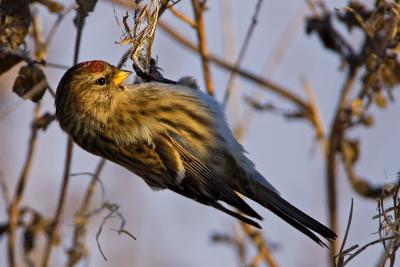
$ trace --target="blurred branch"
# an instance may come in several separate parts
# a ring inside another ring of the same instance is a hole
[[[290,46],[293,42],[294,37],[298,31],[305,12],[305,5],[302,5],[297,11],[295,15],[289,22],[286,26],[278,40],[270,52],[264,68],[262,76],[267,77],[272,77],[275,72],[282,61]],[[240,137],[245,135],[251,124],[258,110],[254,110],[252,106],[250,109],[246,110],[244,115],[241,117],[245,118],[234,127],[234,131],[236,136]],[[258,91],[253,94],[252,99],[259,99],[264,95],[264,91],[256,90]]]
[[[354,191],[358,193],[361,196],[374,199],[383,197],[387,197],[393,193],[393,188],[387,187],[385,185],[381,186],[373,186],[369,184],[367,180],[360,178],[355,172],[354,167],[354,163],[351,158],[352,150],[349,146],[346,141],[342,141],[341,148],[341,153],[340,153],[345,172],[346,172],[347,176]]]
[[[72,11],[77,8],[77,7],[76,3],[73,3],[64,10],[59,14],[56,20],[50,29],[49,33],[46,39],[46,44],[48,47],[51,43],[61,23],[66,16]]]
[[[44,253],[44,256],[42,260],[42,266],[47,267],[50,261],[52,248],[55,243],[58,230],[64,210],[66,197],[67,195],[71,169],[73,152],[73,140],[68,136],[67,141],[66,156],[65,161],[63,178],[60,193],[59,199],[54,217],[52,221],[51,227],[49,233],[47,242]],[[91,2],[84,2],[78,1],[77,14],[75,20],[77,29],[77,33],[75,41],[74,53],[73,58],[73,65],[76,65],[78,62],[81,40],[82,33],[85,22],[85,20],[89,13],[93,11],[97,1]]]
[[[251,22],[245,36],[242,46],[240,50],[239,55],[234,65],[234,69],[239,69],[241,64],[249,45],[252,36],[256,26],[258,22],[258,17],[260,13],[263,0],[258,0],[255,6],[255,8],[254,13],[252,17]],[[233,72],[232,72],[229,77],[227,86],[223,100],[223,104],[226,105],[233,89],[233,82],[237,73]]]
[[[50,261],[51,253],[53,246],[57,244],[57,239],[59,224],[60,224],[64,209],[69,181],[71,165],[72,162],[73,144],[72,140],[69,136],[67,142],[66,156],[64,170],[63,178],[61,187],[59,199],[56,210],[55,215],[52,221],[44,254],[42,264],[42,266],[47,267]]]
[[[209,63],[207,43],[206,37],[204,17],[204,12],[206,8],[206,0],[192,0],[192,4],[195,20],[196,25],[195,29],[197,34],[198,44],[198,48],[201,58],[205,83],[207,91],[209,95],[215,95]]]
[[[9,208],[8,236],[8,258],[9,266],[12,267],[17,266],[15,257],[16,239],[16,229],[18,222],[20,209],[19,208],[25,189],[28,177],[30,172],[34,157],[36,148],[37,140],[38,128],[33,126],[33,122],[40,117],[40,102],[38,102],[35,107],[34,114],[34,118],[32,124],[31,131],[31,135],[29,139],[29,145],[25,161],[19,178],[17,184],[15,192]]]
[[[100,174],[104,168],[106,161],[105,159],[101,159],[98,163],[96,169],[88,186],[79,210],[75,213],[74,226],[73,239],[71,247],[68,251],[68,261],[67,266],[71,267],[77,264],[85,254],[85,248],[84,243],[86,232],[86,226],[88,222],[87,214],[88,214],[92,198],[96,188],[96,184],[99,180]]]
[[[350,69],[346,79],[342,87],[333,122],[330,129],[328,145],[327,146],[326,160],[327,198],[328,198],[327,209],[329,213],[329,225],[332,230],[337,233],[338,231],[337,204],[337,191],[336,187],[337,167],[337,151],[339,150],[343,136],[344,128],[344,115],[343,113],[347,97],[351,90],[356,77],[358,68],[356,67]],[[338,244],[336,240],[333,240],[331,244],[330,251],[331,260],[337,253],[338,251]]]
[[[237,74],[246,79],[255,83],[263,88],[272,92],[289,101],[294,103],[296,105],[302,110],[308,113],[309,109],[308,103],[303,100],[293,92],[286,88],[277,84],[269,79],[265,79],[261,77],[256,75],[249,71],[241,68],[235,68],[235,66],[219,57],[210,53],[205,54],[205,56],[209,61],[226,70]],[[188,39],[177,31],[171,26],[167,23],[163,21],[159,21],[158,26],[174,40],[181,44],[184,47],[194,52],[199,53],[199,49],[196,44],[195,44]],[[114,0],[114,2],[126,8],[130,8],[129,2],[122,0]]]
[[[307,103],[300,98],[300,97],[293,93],[288,89],[279,85],[272,81],[261,77],[256,75],[249,71],[245,70],[241,68],[235,68],[234,65],[226,61],[219,57],[212,54],[206,54],[207,58],[218,66],[233,73],[237,73],[242,77],[255,83],[263,88],[272,92],[289,101],[294,103],[303,110],[308,111],[309,107]],[[159,26],[162,29],[171,37],[185,47],[189,49],[194,52],[198,52],[198,47],[189,40],[186,37],[179,33],[168,24],[166,22],[160,21]]]
[[[195,28],[197,23],[184,14],[176,9],[176,8],[172,6],[168,8],[170,12],[182,21],[190,26],[190,27]]]
[[[242,227],[247,235],[251,240],[253,244],[257,247],[258,253],[256,257],[254,259],[250,266],[253,267],[258,267],[262,260],[263,260],[271,267],[277,267],[278,265],[276,261],[273,257],[268,246],[261,233],[261,232],[255,229],[251,226],[242,222],[241,223]]]
[[[32,33],[35,46],[35,56],[36,60],[41,61],[45,59],[47,51],[47,46],[44,40],[43,34],[42,31],[42,27],[40,18],[37,7],[35,6],[32,18]]]
[[[10,207],[11,202],[11,198],[10,194],[9,189],[5,180],[2,170],[0,168],[0,190],[3,196],[3,199],[6,207]]]
[[[322,118],[321,112],[317,103],[317,99],[315,93],[315,92],[311,84],[307,79],[303,79],[303,86],[308,97],[308,101],[310,108],[310,115],[311,119],[310,120],[313,125],[315,129],[315,133],[317,141],[322,141],[322,144],[324,148],[324,154],[326,154],[326,148],[325,127]]]

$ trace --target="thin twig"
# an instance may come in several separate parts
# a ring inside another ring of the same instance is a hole
[[[70,176],[72,162],[73,150],[73,142],[71,138],[72,137],[68,137],[67,142],[66,157],[65,161],[63,178],[62,183],[59,200],[57,206],[54,218],[52,222],[51,228],[49,233],[48,240],[46,245],[43,259],[42,264],[43,267],[47,267],[50,261],[51,253],[53,246],[55,242],[59,226],[61,220],[65,205]],[[83,16],[78,15],[77,33],[74,52],[73,63],[74,65],[78,63],[79,53],[81,41],[81,37],[85,19]]]
[[[280,96],[281,97],[291,101],[307,113],[309,110],[309,106],[305,101],[285,87],[281,86],[274,82],[256,75],[249,71],[241,68],[235,68],[234,65],[224,60],[217,56],[210,53],[205,54],[205,56],[209,61],[224,69],[234,73],[237,73],[244,78],[255,83],[263,88],[272,92]],[[192,42],[183,35],[178,32],[171,26],[167,23],[163,21],[159,21],[158,26],[173,39],[178,42],[183,46],[191,51],[199,53],[199,48]],[[126,8],[131,8],[130,3],[122,0],[114,0],[115,3]],[[109,0],[109,4],[113,2]]]
[[[299,29],[302,24],[301,22],[303,19],[306,5],[304,5],[298,9],[295,16],[290,20],[283,32],[269,54],[266,64],[262,73],[263,77],[272,77],[280,64],[289,48],[296,33]],[[243,116],[244,120],[234,127],[234,132],[239,136],[245,135],[254,120],[256,114],[256,110],[251,107],[246,109]],[[254,99],[260,99],[264,95],[264,91],[257,90],[252,97]],[[310,107],[312,112],[312,107],[310,102]]]
[[[198,0],[192,0],[192,5],[195,18],[196,26],[195,28],[196,30],[198,42],[198,47],[201,57],[202,64],[205,84],[209,95],[215,95],[209,63],[210,60],[208,56],[208,51],[206,38],[205,27],[204,17],[204,13],[206,2],[205,0],[202,1]]]
[[[15,254],[16,238],[16,233],[15,233],[18,221],[19,213],[19,206],[21,202],[25,189],[27,181],[32,165],[36,148],[37,140],[38,129],[35,127],[33,127],[33,122],[41,116],[40,107],[40,101],[35,105],[34,118],[32,123],[31,134],[29,141],[28,151],[26,157],[16,188],[13,199],[9,207],[9,213],[8,236],[8,258],[9,266],[12,267],[16,266]]]
[[[10,207],[11,202],[11,198],[7,184],[3,175],[3,173],[0,169],[0,190],[3,196],[3,198],[4,202],[7,207]]]
[[[90,207],[91,201],[95,191],[97,181],[99,180],[99,176],[103,169],[106,162],[106,159],[101,159],[97,165],[96,169],[88,186],[80,208],[76,213],[74,222],[74,226],[73,239],[71,247],[68,251],[68,261],[67,266],[71,267],[78,263],[81,258],[83,254],[84,241],[86,232],[86,226],[88,222],[86,215],[88,212]]]
[[[255,6],[254,13],[252,17],[251,22],[245,36],[245,38],[239,53],[239,55],[234,65],[235,69],[236,69],[240,68],[240,66],[250,43],[250,41],[256,26],[258,22],[258,17],[260,13],[263,0],[258,0]],[[226,105],[231,94],[233,89],[232,84],[234,80],[237,73],[232,72],[228,80],[228,82],[227,86],[223,100],[223,104]]]
[[[211,54],[207,54],[206,56],[210,61],[214,63],[218,66],[224,69],[234,73],[238,73],[242,77],[246,79],[255,83],[263,88],[272,92],[287,100],[291,101],[307,113],[309,111],[309,107],[307,103],[299,96],[292,92],[288,89],[268,79],[259,76],[247,70],[240,68],[235,68],[234,65],[226,61],[215,55]],[[159,24],[160,29],[164,30],[168,35],[181,44],[185,47],[189,49],[194,52],[198,52],[199,51],[195,44],[190,41],[186,37],[179,33],[168,24],[163,21],[160,21]]]
[[[50,62],[46,61],[45,63],[46,67],[50,67],[63,70],[66,70],[70,68],[71,67],[66,65]]]
[[[61,221],[65,205],[68,186],[69,182],[73,151],[73,145],[72,138],[68,137],[65,162],[64,173],[61,188],[59,200],[57,206],[55,215],[52,221],[51,228],[48,237],[48,239],[44,254],[42,265],[43,267],[47,267],[50,261],[51,254],[53,246],[56,242],[59,225]]]
[[[195,28],[196,26],[196,22],[191,19],[181,12],[176,9],[176,8],[172,6],[168,8],[170,12],[182,21],[189,25],[190,27]]]
[[[307,79],[303,79],[303,84],[304,88],[309,100],[309,104],[311,113],[310,116],[311,116],[310,120],[311,122],[314,126],[316,135],[316,138],[318,141],[322,140],[323,142],[322,146],[323,145],[325,149],[323,154],[326,154],[325,135],[325,128],[319,107],[317,103],[317,99],[314,91],[313,88],[310,83]]]
[[[257,248],[259,254],[270,267],[276,267],[279,265],[273,257],[271,253],[268,245],[259,231],[256,230],[249,225],[244,223],[241,223],[243,228],[253,243]],[[259,261],[257,260],[254,262],[256,263]],[[258,266],[256,265],[250,265],[253,266]]]
[[[341,143],[344,129],[343,114],[346,99],[356,79],[358,67],[350,68],[350,69],[341,90],[339,100],[337,105],[335,117],[330,129],[329,140],[327,155],[326,175],[327,183],[326,183],[328,203],[327,209],[329,212],[329,225],[333,232],[338,232],[337,211],[336,205],[337,203],[337,192],[336,188],[337,168],[337,152]],[[337,254],[338,248],[338,244],[336,240],[332,241],[330,249],[330,260]]]
[[[114,228],[113,230],[118,232],[118,234],[124,234],[128,236],[134,240],[136,240],[136,237],[134,236],[128,231],[124,228],[126,222],[124,217],[120,211],[119,213],[119,206],[115,204],[105,202],[107,203],[103,203],[103,206],[98,210],[100,211],[104,209],[105,208],[109,210],[109,213],[104,217],[102,222],[96,234],[96,241],[100,252],[104,260],[107,261],[107,259],[101,247],[99,239],[102,232],[103,227],[110,218],[116,217],[120,219],[121,221],[119,229],[115,230]]]
[[[377,244],[381,242],[384,242],[390,240],[395,239],[398,237],[396,236],[389,236],[391,237],[380,238],[369,243],[363,246],[355,252],[349,256],[344,263],[344,267],[347,264],[354,258],[359,254],[364,251],[364,250],[370,246]]]
[[[34,41],[35,49],[35,56],[36,60],[41,61],[45,59],[47,51],[47,46],[44,39],[42,31],[42,27],[38,9],[36,5],[33,10],[34,14],[32,18],[32,33]]]
[[[350,228],[352,220],[353,212],[353,197],[351,200],[351,205],[349,214],[348,219],[348,221],[345,233],[339,253],[333,258],[334,262],[334,263],[337,267],[342,267],[344,262],[345,253],[344,252],[344,248],[346,243]],[[336,258],[338,259],[336,264],[335,264],[335,260]]]
[[[46,42],[45,42],[47,46],[49,46],[53,39],[63,19],[73,10],[77,7],[76,3],[74,3],[70,5],[59,14],[56,20],[52,26],[47,37]]]

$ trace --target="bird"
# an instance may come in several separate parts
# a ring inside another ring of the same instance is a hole
[[[154,190],[167,189],[205,205],[213,207],[254,227],[261,228],[258,221],[264,218],[246,203],[242,196],[249,198],[269,210],[320,245],[327,246],[321,238],[330,242],[338,237],[332,230],[286,201],[277,190],[256,169],[243,148],[234,137],[227,124],[222,105],[213,97],[200,90],[194,80],[186,77],[174,84],[158,82],[148,82],[128,85],[126,81],[132,72],[120,69],[102,60],[93,60],[79,63],[68,69],[59,82],[56,92],[55,101],[56,117],[60,126],[72,139],[75,143],[88,152],[114,162],[140,177]]]

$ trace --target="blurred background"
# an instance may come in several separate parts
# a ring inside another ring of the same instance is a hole
[[[116,217],[107,222],[99,238],[103,251],[108,260],[104,262],[96,243],[96,233],[106,213],[100,213],[90,219],[86,241],[88,257],[77,266],[240,266],[237,251],[230,245],[213,242],[212,236],[217,233],[233,235],[238,227],[234,219],[212,208],[201,205],[168,191],[153,192],[142,180],[120,166],[107,162],[100,178],[105,188],[105,200],[118,204],[126,220],[125,228],[136,237],[135,241],[110,229],[118,229],[120,221]],[[247,97],[255,98],[262,103],[269,102],[287,111],[293,106],[278,96],[250,81],[239,77],[235,82],[235,89],[225,110],[229,123],[233,128],[243,121],[248,122],[241,141],[259,170],[281,192],[282,196],[313,217],[328,225],[324,151],[315,139],[315,130],[304,120],[290,120],[273,112],[254,112],[242,98]],[[305,18],[312,13],[305,1],[284,0],[278,1],[264,0],[260,8],[258,19],[241,67],[261,77],[269,78],[307,100],[303,80],[307,80],[314,90],[323,123],[328,130],[331,125],[342,85],[346,78],[338,56],[323,47],[316,34],[306,35],[305,30]],[[359,174],[368,178],[373,185],[393,182],[399,169],[400,108],[396,101],[384,108],[371,107],[370,112],[374,114],[374,126],[370,128],[355,128],[350,135],[361,139],[361,156],[355,168]],[[0,173],[13,194],[26,155],[34,106],[32,102],[23,100],[12,92],[12,85],[19,69],[19,64],[0,77]],[[46,131],[39,131],[37,148],[21,206],[32,206],[46,216],[52,217],[57,204],[64,165],[67,136],[61,131],[57,122],[53,122]],[[252,20],[257,1],[220,1],[207,1],[205,16],[205,27],[209,52],[234,63]],[[262,233],[269,245],[275,259],[280,266],[327,266],[328,250],[320,247],[277,217],[255,203],[250,204],[264,217]],[[121,21],[126,9],[111,1],[103,0],[98,2],[95,11],[87,18],[83,33],[79,61],[101,59],[116,65],[127,47],[114,44],[121,38],[122,30],[115,17]],[[341,166],[337,178],[339,237],[343,237],[352,197],[354,201],[353,219],[347,245],[364,244],[375,239],[379,223],[371,218],[376,214],[377,201],[361,197],[352,190]],[[175,41],[162,30],[157,29],[152,55],[156,57],[165,77],[175,80],[188,75],[196,77],[201,88],[205,88],[200,57]],[[65,250],[71,246],[74,214],[80,206],[90,176],[71,176],[66,205],[60,228],[63,237],[52,258],[52,266],[63,266],[65,262]],[[76,30],[73,24],[74,12],[70,12],[62,21],[48,52],[47,61],[69,66],[72,62]],[[99,159],[75,146],[73,158],[72,173],[93,172]],[[222,100],[231,73],[212,64],[211,71],[217,99]],[[193,42],[197,41],[195,31],[168,11],[161,18]],[[369,249],[351,262],[350,266],[374,266],[383,251],[379,245]],[[44,36],[46,36],[57,17],[39,5]],[[45,73],[52,88],[56,87],[65,70],[46,66]],[[336,28],[346,34],[347,41],[356,47],[363,41],[361,31],[353,31],[350,35],[340,23]],[[7,238],[1,237],[0,242],[0,266],[7,266]],[[193,12],[190,1],[180,1],[174,8],[192,18]],[[54,112],[53,97],[46,92],[42,101],[42,111]],[[1,197],[0,223],[7,221],[7,206]],[[344,7],[348,1],[324,1],[330,9]],[[101,192],[96,190],[92,208],[101,206]],[[247,245],[247,258],[251,259],[256,252],[255,246]],[[40,246],[31,253],[36,263],[42,252]],[[58,1],[68,7],[73,1]],[[399,90],[392,90],[396,99],[400,96]],[[44,244],[45,237],[40,236],[37,241]],[[24,261],[18,258],[18,266],[24,266]],[[367,6],[373,5],[373,1],[364,1]],[[355,88],[361,85],[358,78]],[[124,68],[130,69],[129,61]],[[19,236],[17,245],[22,246]]]

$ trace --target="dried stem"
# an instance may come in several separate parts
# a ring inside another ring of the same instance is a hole
[[[201,56],[202,65],[203,69],[204,79],[208,94],[213,95],[215,94],[212,79],[209,63],[210,60],[208,56],[208,51],[206,38],[204,18],[204,14],[206,2],[205,0],[202,1],[198,0],[192,0],[192,5],[194,13],[195,21],[196,25],[195,29],[197,34],[198,44],[198,49]]]
[[[243,223],[241,223],[242,227],[253,243],[257,248],[258,250],[258,255],[255,260],[250,266],[255,267],[259,265],[259,257],[265,261],[270,267],[277,267],[278,265],[275,259],[274,259],[266,242],[263,238],[262,234],[251,226],[247,224]]]
[[[247,70],[241,68],[237,68],[232,64],[215,55],[210,53],[206,53],[205,56],[209,61],[226,70],[237,74],[246,79],[255,83],[263,88],[272,92],[278,95],[283,98],[292,102],[296,105],[302,110],[308,113],[310,108],[307,102],[305,101],[290,90],[268,79],[263,78]],[[178,32],[171,26],[167,23],[162,21],[158,21],[158,26],[174,40],[181,44],[184,47],[194,52],[199,53],[200,50],[199,47],[183,35]],[[128,2],[121,0],[114,0],[114,2],[126,8],[131,8]]]
[[[35,107],[34,114],[34,118],[32,124],[31,131],[31,135],[29,139],[29,144],[27,153],[26,157],[16,188],[13,199],[11,202],[9,209],[8,237],[8,258],[9,266],[12,267],[17,266],[15,257],[16,235],[16,229],[18,221],[19,213],[19,206],[21,202],[25,189],[27,181],[31,168],[34,157],[35,152],[37,143],[37,139],[38,129],[34,125],[34,121],[41,117],[40,106],[40,101]]]
[[[176,8],[172,6],[168,8],[170,12],[182,21],[190,26],[190,27],[195,28],[197,23],[184,14],[176,9]]]
[[[69,182],[71,165],[72,161],[73,148],[73,144],[72,139],[68,137],[66,153],[66,157],[64,171],[63,179],[61,187],[59,200],[54,218],[52,221],[51,227],[48,238],[47,244],[45,250],[43,259],[42,266],[47,267],[50,261],[51,254],[53,246],[57,244],[56,240],[57,240],[59,224],[60,224],[65,205],[66,196]]]
[[[263,71],[263,77],[272,77],[274,73],[282,61],[291,44],[296,32],[299,30],[300,25],[302,25],[301,20],[303,19],[305,10],[305,5],[297,11],[296,15],[292,18],[279,38],[273,49],[269,53],[270,55],[266,61],[266,65]],[[241,121],[234,129],[234,132],[239,136],[244,136],[252,123],[254,119],[256,112],[252,106],[250,109],[245,110],[245,113],[242,117],[247,119]],[[264,92],[259,90],[251,97],[254,99],[259,99],[263,96]],[[310,108],[312,108],[311,103],[310,104]]]
[[[351,199],[351,205],[347,224],[345,233],[339,253],[333,258],[334,262],[334,265],[337,267],[342,267],[344,263],[344,258],[345,256],[344,249],[348,236],[352,220],[353,212],[353,199]],[[335,260],[337,257],[337,262],[335,262]]]
[[[46,45],[49,46],[53,39],[62,21],[70,12],[76,8],[76,3],[73,3],[64,10],[63,11],[63,12],[59,14],[56,20],[52,26],[46,39]]]
[[[316,138],[318,141],[323,140],[322,144],[324,148],[324,153],[326,156],[325,132],[325,128],[319,107],[317,103],[317,99],[314,91],[313,88],[308,80],[304,79],[303,83],[304,87],[305,90],[309,100],[310,112],[310,120],[314,126],[316,135]]]
[[[329,212],[329,226],[334,232],[338,232],[337,203],[336,176],[337,178],[337,152],[340,147],[344,129],[344,124],[343,113],[346,99],[352,87],[356,77],[358,68],[350,68],[346,79],[342,87],[338,103],[337,105],[335,117],[331,126],[329,137],[329,142],[327,146],[327,163],[326,168],[327,190],[328,203],[327,208]],[[330,252],[330,260],[338,253],[338,244],[336,240],[331,243]]]
[[[88,222],[86,215],[88,214],[92,198],[94,194],[95,190],[100,174],[104,168],[106,161],[105,159],[101,159],[98,164],[90,182],[88,186],[83,200],[80,208],[75,215],[74,226],[73,241],[71,247],[68,252],[68,261],[67,266],[71,267],[78,263],[81,258],[83,254],[85,234],[86,234],[86,226]]]
[[[53,246],[55,243],[59,226],[61,221],[65,205],[70,176],[72,162],[73,150],[73,143],[72,139],[68,136],[67,144],[63,178],[62,183],[59,199],[54,218],[52,222],[51,228],[49,232],[48,240],[46,245],[43,259],[42,264],[43,267],[47,267],[50,261],[51,253]],[[85,20],[85,17],[79,15],[78,18],[77,29],[77,33],[74,52],[73,63],[74,65],[78,63],[79,53],[81,41],[82,32]]]
[[[34,10],[34,14],[32,18],[32,27],[33,31],[32,31],[35,47],[35,56],[36,60],[41,61],[45,59],[47,50],[47,46],[45,42],[44,43],[44,39],[42,31],[42,27],[40,18],[37,7]]]
[[[291,101],[304,111],[308,112],[309,108],[308,104],[300,97],[286,88],[277,84],[269,79],[263,78],[247,70],[241,68],[237,68],[232,64],[215,55],[211,54],[206,54],[206,56],[210,62],[214,63],[218,66],[233,73],[237,73],[242,77],[255,83],[263,88],[272,92],[287,100]],[[159,25],[160,29],[164,30],[168,35],[185,47],[189,49],[194,52],[199,52],[197,46],[189,40],[186,37],[179,33],[168,24],[160,20]]]
[[[398,238],[395,236],[389,236],[391,237],[380,238],[369,243],[368,243],[360,248],[346,259],[343,266],[347,265],[350,261],[363,251],[370,246],[381,243],[382,242],[389,241],[387,240],[392,240]],[[354,248],[356,248],[355,246]]]
[[[234,65],[235,70],[236,69],[240,68],[240,66],[247,50],[253,33],[258,21],[258,17],[260,13],[263,0],[258,0],[252,17],[251,22],[247,31],[245,37],[243,44],[240,50],[239,55]],[[233,72],[232,72],[229,78],[223,101],[224,105],[226,105],[234,87],[232,85],[234,80],[237,73]]]

